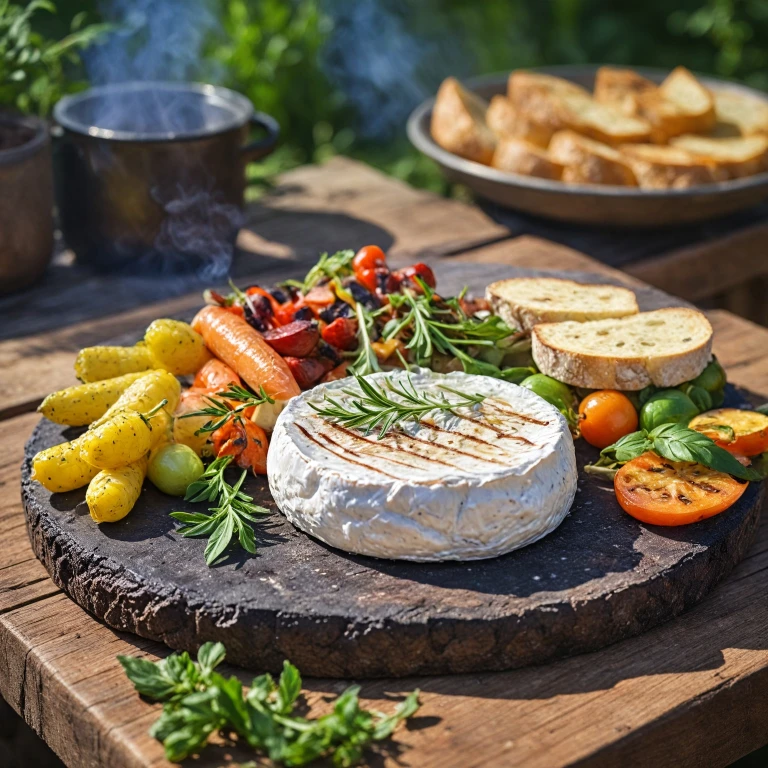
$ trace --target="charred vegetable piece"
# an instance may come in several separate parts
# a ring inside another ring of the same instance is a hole
[[[361,304],[368,309],[376,309],[381,306],[381,302],[375,294],[377,283],[374,283],[374,289],[369,289],[353,278],[347,278],[343,284],[355,302]]]
[[[354,317],[354,308],[345,302],[337,300],[330,306],[323,309],[319,312],[319,316],[325,323],[330,323],[339,318],[345,318]]]
[[[41,451],[33,459],[33,470],[31,479],[38,482],[51,492],[67,492],[87,485],[100,470],[89,464],[81,457],[80,453],[83,436],[70,442],[66,442]]]
[[[333,366],[332,362],[326,359],[320,358],[308,358],[286,357],[285,360],[294,377],[302,390],[308,389],[315,385]]]
[[[283,304],[294,298],[293,296],[286,291],[278,287],[273,287],[269,292],[270,294],[278,303]]]
[[[131,511],[139,497],[147,469],[148,462],[147,457],[143,457],[134,463],[115,469],[106,469],[101,471],[91,480],[86,495],[86,500],[92,519],[98,523],[115,522],[123,518]]]
[[[113,378],[74,386],[53,393],[46,397],[38,409],[41,414],[54,423],[76,426],[86,426],[103,416],[133,382],[144,376],[144,372],[136,372]]]
[[[629,514],[641,521],[652,525],[675,526],[696,522],[720,513],[734,504],[746,490],[748,483],[738,481],[728,474],[691,462],[672,462],[651,452],[647,452],[626,463],[617,473],[614,480],[615,492],[620,505]]]
[[[158,367],[162,368],[176,375],[192,375],[210,358],[202,337],[187,323],[170,319],[159,319],[150,324],[145,334],[145,343]]]
[[[333,346],[321,339],[318,344],[316,352],[316,356],[322,358],[326,358],[331,362],[333,366],[337,366],[342,362],[342,358],[334,346]]]
[[[249,324],[257,330],[262,332],[267,330],[274,315],[273,307],[269,300],[263,295],[254,293],[249,295],[244,307],[244,317]]]
[[[320,332],[316,323],[306,320],[297,320],[275,329],[263,332],[263,337],[271,347],[283,356],[306,357],[314,350],[320,337]]]
[[[132,347],[110,346],[97,346],[84,348],[78,353],[75,363],[75,373],[78,379],[86,383],[115,378],[130,373],[147,371],[157,367],[148,348],[145,344],[141,343]]]
[[[348,368],[351,363],[348,361],[344,361],[326,374],[321,381],[325,383],[338,380],[349,376]]]
[[[310,320],[314,319],[314,313],[310,307],[306,306],[302,306],[295,310],[292,315],[293,320],[299,321],[303,321]]]
[[[339,317],[325,327],[322,332],[322,337],[325,342],[339,349],[347,351],[357,348],[357,333],[358,325],[356,320],[343,317]]]
[[[256,474],[266,475],[266,465],[268,446],[268,439],[264,430],[248,419],[233,418],[213,433],[213,440],[214,450],[217,457],[228,456],[233,456],[236,464],[244,469],[250,469]]]
[[[420,287],[415,278],[418,277],[428,286],[434,289],[436,286],[436,280],[432,269],[427,265],[423,263],[419,263],[396,271],[394,274],[401,284],[405,283],[410,287],[416,290],[420,291]]]
[[[768,450],[768,416],[755,411],[730,408],[721,408],[703,413],[692,419],[688,425],[690,429],[701,432],[732,453],[743,456],[756,456]]]

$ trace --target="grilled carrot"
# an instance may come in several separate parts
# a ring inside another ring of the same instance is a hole
[[[208,349],[218,358],[228,365],[253,389],[258,390],[261,385],[269,396],[276,400],[285,401],[300,394],[299,386],[282,357],[268,345],[259,332],[250,326],[244,319],[216,306],[207,306],[198,312],[192,323],[193,328],[202,335]]]
[[[212,392],[216,392],[225,390],[229,384],[241,385],[241,382],[239,377],[230,366],[215,358],[212,358],[202,366],[196,375],[193,384],[193,388],[208,390]]]

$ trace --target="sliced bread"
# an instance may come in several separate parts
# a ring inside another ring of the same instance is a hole
[[[759,135],[731,138],[714,138],[688,134],[671,139],[671,144],[696,156],[710,160],[730,178],[737,178],[751,175],[768,169],[768,137]]]
[[[712,93],[688,70],[684,67],[678,65],[667,77],[659,87],[659,95],[665,100],[674,104],[677,110],[676,133],[697,133],[709,131],[714,127],[716,120],[715,102]]]
[[[563,165],[553,161],[546,150],[522,139],[507,138],[499,141],[491,163],[493,167],[503,171],[553,180],[560,180],[563,172]]]
[[[455,78],[449,77],[440,85],[431,117],[431,133],[434,140],[444,149],[467,159],[486,164],[490,164],[496,145],[496,137],[486,124],[485,117],[488,105],[484,99],[464,88]]]
[[[651,384],[661,387],[674,387],[699,375],[711,359],[712,329],[706,317],[698,311],[685,308],[668,308],[617,319],[599,320],[584,323],[570,322],[537,324],[532,331],[532,356],[541,372],[570,385],[592,389],[639,390]]]
[[[719,135],[741,135],[746,136],[768,134],[768,101],[755,97],[730,90],[715,90],[713,94],[717,123],[714,130]]]
[[[598,102],[610,104],[618,107],[625,115],[638,115],[637,98],[640,94],[649,93],[655,93],[658,89],[658,85],[632,70],[606,66],[599,68],[596,74],[594,89],[594,97]]]
[[[623,317],[637,313],[639,309],[634,292],[626,288],[611,285],[583,284],[566,279],[543,277],[525,277],[497,281],[487,287],[486,296],[494,312],[505,320],[512,327],[527,331],[540,322],[551,323],[571,320],[580,322],[592,320]]]
[[[696,156],[679,147],[646,144],[621,145],[620,151],[634,172],[640,187],[651,189],[680,189],[722,180],[725,176],[710,159]]]
[[[549,153],[553,160],[566,166],[562,176],[563,181],[574,183],[606,184],[624,186],[638,186],[633,170],[618,151],[607,145],[588,138],[567,129],[555,134],[550,142]]]
[[[528,119],[516,110],[508,98],[502,95],[494,95],[491,101],[486,114],[486,122],[489,128],[496,134],[497,138],[516,138],[523,139],[543,148],[548,146],[552,134],[551,130]]]

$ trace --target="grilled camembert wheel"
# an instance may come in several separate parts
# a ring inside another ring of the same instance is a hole
[[[351,378],[322,385],[291,400],[276,422],[268,457],[269,488],[280,510],[298,528],[328,544],[348,552],[384,558],[418,561],[469,560],[496,557],[534,542],[554,530],[566,516],[576,493],[577,471],[573,443],[564,417],[552,406],[527,389],[500,380],[461,373],[442,375],[424,369],[408,374],[402,371],[374,374],[365,380],[383,386],[411,381],[416,391],[452,401],[461,398],[440,388],[444,385],[467,394],[486,396],[481,403],[451,411],[430,411],[418,421],[402,421],[379,440],[377,428],[368,434],[318,414],[312,406],[325,408],[327,395],[340,405],[353,404],[360,385]]]

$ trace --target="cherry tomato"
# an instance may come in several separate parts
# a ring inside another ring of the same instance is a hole
[[[675,526],[696,522],[718,514],[733,505],[743,494],[748,484],[737,481],[729,475],[692,462],[671,462],[650,451],[627,463],[616,473],[614,486],[618,502],[627,513],[641,521],[652,525]]]
[[[620,438],[637,430],[638,426],[638,415],[632,403],[627,396],[620,392],[612,390],[602,390],[587,395],[581,402],[579,406],[580,428],[581,434],[588,443],[601,449],[613,444]]]
[[[423,263],[417,263],[413,265],[399,270],[394,273],[395,277],[401,282],[407,280],[413,283],[414,287],[419,286],[413,278],[418,277],[433,290],[436,286],[436,280],[432,269],[427,265]]]
[[[375,245],[368,245],[360,249],[355,256],[352,263],[352,268],[356,275],[365,270],[372,270],[382,267],[386,267],[386,257],[382,249]]]
[[[688,423],[689,428],[701,432],[709,437],[722,447],[735,454],[743,456],[755,456],[768,450],[768,416],[755,411],[725,408],[708,411],[697,416]]]
[[[375,293],[378,286],[378,271],[375,269],[364,269],[356,272],[355,277],[358,282],[371,293]]]
[[[357,345],[357,333],[358,325],[355,319],[339,317],[322,329],[322,337],[324,341],[341,350],[349,350],[354,349]]]

